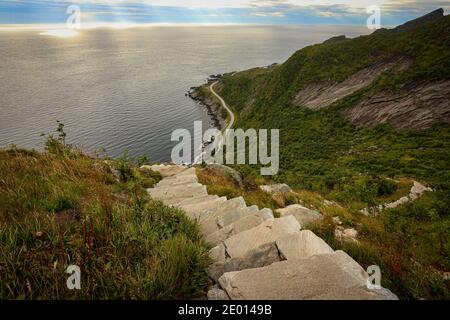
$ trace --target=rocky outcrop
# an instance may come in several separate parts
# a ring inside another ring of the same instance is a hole
[[[211,300],[246,299],[396,299],[395,295],[384,289],[376,290],[369,289],[366,285],[367,274],[355,261],[343,252],[335,251],[311,231],[301,230],[301,220],[318,214],[304,207],[295,209],[300,212],[297,216],[285,213],[283,217],[275,219],[271,210],[266,208],[261,210],[255,206],[247,206],[242,197],[230,199],[207,194],[205,186],[199,184],[194,168],[178,166],[151,166],[151,170],[160,172],[165,178],[148,191],[151,196],[161,200],[167,205],[179,207],[185,211],[186,215],[197,222],[206,241],[216,246],[210,250],[210,256],[213,262],[206,271],[214,283],[207,293],[207,298]]]
[[[286,184],[274,184],[272,185],[261,185],[260,188],[263,191],[269,193],[287,193],[292,192],[292,189]]]
[[[307,85],[299,92],[294,100],[294,105],[308,108],[314,110],[318,110],[329,106],[335,102],[371,84],[383,73],[395,67],[400,69],[411,62],[407,59],[402,57],[398,57],[387,61],[381,62],[361,70],[352,75],[342,82],[336,82],[328,81],[311,83]]]
[[[236,184],[243,187],[243,183],[242,178],[239,172],[230,167],[224,165],[218,164],[212,164],[208,165],[208,170],[223,175],[231,177]]]
[[[347,119],[357,126],[371,127],[379,124],[386,123],[398,129],[420,129],[429,128],[436,123],[450,123],[450,80],[424,84],[416,84],[405,87],[398,93],[383,92],[364,100],[355,106],[345,110],[344,114]]]

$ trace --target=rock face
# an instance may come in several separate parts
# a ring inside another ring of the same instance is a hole
[[[400,91],[400,93],[391,93],[385,92],[378,94],[363,101],[355,106],[345,110],[344,114],[346,118],[358,127],[370,127],[384,123],[388,123],[398,129],[420,129],[429,128],[434,124],[439,122],[450,123],[450,80],[422,85],[411,86]]]
[[[319,212],[312,210],[298,204],[294,204],[289,206],[285,208],[275,210],[280,214],[281,217],[289,216],[291,215],[295,217],[300,224],[301,225],[303,225],[315,222],[322,219],[323,217]]]
[[[360,70],[343,81],[338,83],[329,81],[312,83],[305,86],[297,95],[294,101],[294,105],[309,108],[307,109],[318,110],[329,106],[335,102],[371,84],[384,72],[391,69],[396,66],[408,63],[406,59],[397,58],[393,60],[378,63],[366,68]]]
[[[211,300],[246,299],[396,299],[395,295],[384,289],[370,291],[365,285],[367,274],[355,261],[343,252],[339,251],[335,252],[324,241],[308,230],[300,231],[301,223],[307,223],[322,218],[319,213],[298,205],[292,206],[281,210],[281,218],[275,219],[271,209],[260,209],[256,206],[247,206],[243,197],[230,199],[207,194],[206,187],[199,184],[194,168],[179,166],[160,165],[150,167],[165,177],[153,188],[148,190],[150,195],[161,200],[167,205],[175,206],[184,210],[187,216],[198,223],[205,240],[214,246],[209,253],[213,262],[206,271],[215,285],[210,288],[206,297]],[[416,192],[423,189],[419,186],[415,187]]]
[[[287,193],[292,192],[292,189],[286,184],[276,184],[272,185],[261,185],[260,188],[262,190],[265,192],[270,193]]]

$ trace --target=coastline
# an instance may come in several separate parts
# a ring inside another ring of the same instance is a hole
[[[227,120],[222,114],[222,106],[214,99],[212,95],[209,91],[209,85],[219,78],[214,77],[214,79],[209,78],[207,83],[198,87],[191,87],[189,91],[186,94],[186,96],[197,102],[201,106],[207,109],[208,114],[212,120],[211,126],[221,131],[225,128],[227,124]]]

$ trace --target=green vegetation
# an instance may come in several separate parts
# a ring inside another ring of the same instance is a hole
[[[385,124],[370,128],[356,128],[342,116],[342,111],[355,105],[363,99],[380,91],[402,91],[405,85],[449,79],[450,71],[450,17],[446,16],[408,31],[380,30],[371,35],[310,46],[298,51],[283,64],[269,69],[253,69],[224,77],[219,92],[238,116],[237,128],[280,128],[280,172],[269,181],[288,183],[297,193],[300,202],[319,209],[329,218],[320,226],[315,226],[315,230],[336,248],[343,248],[363,265],[379,264],[382,268],[385,285],[404,299],[432,298],[450,298],[450,283],[442,277],[450,268],[450,134],[448,125],[440,124],[425,130],[397,130]],[[342,81],[357,71],[381,61],[392,61],[401,56],[413,62],[408,67],[383,73],[373,84],[354,93],[321,110],[315,111],[293,105],[296,94],[309,83],[320,81]],[[434,191],[411,203],[383,212],[379,217],[366,217],[358,211],[363,208],[392,201],[408,194],[413,178],[432,187]],[[359,230],[359,244],[340,243],[334,237],[334,216],[339,216],[345,225]],[[322,205],[324,198],[335,201],[340,205],[331,207]],[[272,207],[277,205],[258,195],[258,201]],[[251,189],[239,193],[250,198]],[[247,171],[257,172],[258,167],[247,167]]]
[[[208,279],[205,270],[209,263],[208,248],[203,242],[197,226],[186,217],[182,211],[168,207],[149,198],[144,188],[154,185],[162,177],[150,170],[140,170],[136,165],[146,159],[133,160],[126,156],[116,160],[107,160],[87,156],[77,149],[65,143],[63,125],[59,124],[57,137],[48,136],[46,153],[11,148],[0,152],[0,299],[176,299],[202,297],[208,284]],[[81,269],[81,290],[68,290],[65,283],[69,275],[65,273],[67,265],[77,264]]]

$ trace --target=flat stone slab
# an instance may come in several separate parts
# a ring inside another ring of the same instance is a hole
[[[281,255],[287,260],[298,259],[302,259],[307,258],[314,255],[323,254],[330,254],[334,252],[333,250],[325,241],[318,237],[312,232],[308,230],[304,230],[297,233],[287,235],[277,239],[276,244]]]
[[[279,238],[288,234],[296,233],[300,230],[300,226],[296,219],[292,216],[288,216],[283,218],[263,221],[263,223],[256,227],[242,232],[231,237],[224,241],[225,246],[227,250],[227,254],[232,258],[244,257],[250,251],[268,243],[274,242]]]
[[[177,204],[175,205],[179,206],[202,203],[208,201],[220,199],[219,196],[215,195],[201,195],[201,196],[190,198],[174,203],[172,204]]]
[[[180,208],[184,210],[187,214],[190,217],[196,220],[199,220],[202,213],[204,212],[208,212],[216,210],[222,206],[227,202],[227,200],[224,196],[220,198],[211,200],[207,200],[202,202],[184,205],[180,205]]]
[[[301,225],[302,225],[315,222],[321,220],[323,217],[319,212],[312,210],[298,204],[294,204],[289,206],[285,208],[275,210],[280,214],[280,217],[282,217],[290,215],[294,216]]]
[[[231,299],[242,300],[289,300],[322,299],[340,300],[345,299],[376,299],[377,295],[371,297],[360,290],[367,291],[364,278],[353,274],[353,267],[343,268],[342,264],[347,258],[339,258],[343,251],[337,251],[331,254],[317,255],[306,259],[290,260],[274,263],[266,267],[226,273],[219,279],[219,283]]]
[[[199,219],[199,220],[203,220],[220,217],[221,216],[227,213],[232,210],[247,208],[245,201],[242,197],[237,197],[228,200],[223,203],[220,207],[205,211],[201,212]]]
[[[249,215],[242,218],[237,221],[222,228],[210,234],[205,238],[206,242],[207,242],[213,245],[217,245],[221,242],[236,234],[240,233],[240,232],[248,230],[257,226],[266,220],[262,217],[257,215]]]
[[[209,194],[207,192],[206,186],[199,184],[191,184],[181,187],[168,187],[160,188],[148,189],[148,193],[154,198],[157,198],[162,200],[170,198],[181,198],[186,197],[184,198],[195,197]]]
[[[233,209],[222,211],[218,210],[217,213],[211,213],[209,217],[204,215],[203,218],[199,220],[200,228],[201,232],[206,236],[216,232],[238,220],[250,215],[253,215],[258,212],[258,210],[250,207],[241,207]]]

